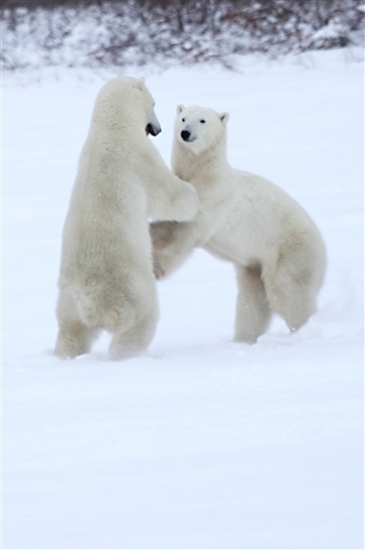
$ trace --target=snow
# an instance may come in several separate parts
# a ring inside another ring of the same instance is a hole
[[[235,73],[211,66],[171,69],[166,72],[147,71],[147,83],[156,100],[156,110],[164,132],[154,141],[168,163],[176,104],[199,104],[230,112],[228,152],[233,166],[257,173],[279,184],[305,207],[322,231],[328,249],[329,265],[316,316],[299,332],[290,336],[282,320],[276,319],[269,332],[254,346],[232,343],[236,289],[232,267],[198,250],[178,272],[158,285],[161,311],[157,333],[148,355],[120,363],[107,360],[108,335],[103,336],[90,354],[64,363],[52,355],[57,329],[54,311],[62,229],[79,153],[87,131],[95,94],[112,72],[65,69],[3,75],[3,222],[2,459],[3,479],[2,544],[4,549],[57,549],[191,548],[363,549],[363,63],[333,50],[268,63],[258,58],[245,58]],[[141,69],[130,69],[129,74],[140,74]]]

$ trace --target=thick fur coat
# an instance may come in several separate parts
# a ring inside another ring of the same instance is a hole
[[[272,183],[258,176],[232,168],[227,161],[226,148],[226,127],[229,116],[225,113],[220,114],[210,109],[178,106],[175,124],[172,163],[173,172],[181,178],[192,183],[197,191],[201,204],[201,209],[194,221],[186,223],[171,223],[159,222],[152,224],[150,230],[154,246],[155,275],[159,278],[168,275],[186,259],[195,247],[201,247],[220,259],[232,262],[236,270],[238,289],[235,328],[235,340],[252,343],[267,330],[272,314],[277,313],[285,320],[290,330],[294,331],[303,325],[316,310],[316,299],[324,278],[326,262],[325,246],[319,231],[309,216],[297,202]]]
[[[152,267],[152,252],[149,234],[148,217],[159,220],[191,220],[198,212],[199,202],[194,188],[171,173],[148,137],[148,132],[156,136],[161,130],[154,111],[154,100],[142,80],[127,77],[110,80],[101,90],[96,100],[88,135],[80,156],[77,174],[64,227],[59,282],[59,295],[57,307],[57,316],[59,327],[55,353],[62,358],[71,358],[89,351],[92,343],[102,328],[111,331],[112,337],[109,353],[111,358],[117,359],[134,355],[146,350],[154,335],[158,318],[158,306],[155,280]]]

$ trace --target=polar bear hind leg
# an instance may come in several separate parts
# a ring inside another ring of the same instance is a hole
[[[109,348],[109,357],[113,360],[120,360],[139,355],[147,351],[147,349],[153,338],[156,330],[159,314],[157,295],[148,309],[141,307],[136,308],[133,325],[128,327],[122,322],[114,328],[111,342]]]
[[[56,355],[64,359],[70,359],[89,352],[93,342],[103,328],[113,335],[108,353],[111,359],[125,359],[145,352],[155,333],[159,314],[157,294],[153,277],[151,272],[151,279],[153,286],[144,280],[145,293],[136,288],[134,294],[128,297],[121,287],[114,297],[113,303],[102,294],[93,295],[94,301],[86,299],[87,293],[76,292],[75,288],[60,290],[57,313],[59,328],[55,351]]]
[[[234,340],[238,342],[255,343],[259,337],[267,330],[271,319],[271,313],[265,290],[264,284],[261,278],[261,270],[260,266],[248,267],[236,265],[236,269],[238,289],[238,294],[236,306],[235,335]]]
[[[65,290],[60,292],[57,308],[57,315],[59,326],[59,330],[56,343],[55,354],[59,357],[65,359],[70,359],[89,352],[93,342],[98,336],[100,332],[98,328],[91,328],[86,326],[82,321],[79,315],[78,310],[74,301],[70,294]]]
[[[269,302],[272,310],[284,319],[289,329],[293,332],[297,330],[308,321],[311,316],[316,312],[316,297],[313,293],[311,286],[297,279],[288,277],[284,270],[279,270],[271,280],[265,282]]]
[[[317,250],[306,247],[298,247],[294,252],[293,248],[290,254],[281,254],[275,268],[269,268],[263,277],[267,296],[271,308],[284,319],[288,327],[292,332],[297,330],[308,321],[311,316],[317,311],[317,295],[323,280],[325,268],[325,254],[319,246]]]

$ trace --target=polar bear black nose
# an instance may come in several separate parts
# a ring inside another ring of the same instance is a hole
[[[189,131],[185,130],[184,129],[181,133],[181,137],[184,141],[188,141],[189,138],[191,134]]]
[[[147,135],[151,134],[152,136],[156,136],[161,132],[161,128],[158,126],[154,124],[150,123],[148,123],[145,130]]]

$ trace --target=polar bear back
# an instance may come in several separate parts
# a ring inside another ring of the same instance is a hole
[[[220,217],[216,211],[211,217],[210,209],[208,213],[210,220],[206,220],[206,224],[214,228],[214,233],[209,242],[209,251],[214,250],[216,255],[220,252],[222,257],[233,259],[243,265],[253,265],[258,263],[264,266],[277,262],[280,255],[286,254],[290,248],[300,247],[302,251],[302,262],[311,262],[314,257],[322,264],[318,268],[319,278],[318,287],[322,281],[326,260],[324,243],[318,229],[311,218],[298,202],[281,189],[266,179],[251,173],[233,169],[231,173],[232,179],[224,182],[226,194],[224,202],[217,200],[220,212]]]
[[[148,179],[148,165],[150,143],[144,132],[145,120],[139,121],[139,125],[135,126],[137,116],[130,114],[127,101],[124,107],[117,106],[108,110],[105,94],[101,93],[97,98],[89,132],[80,155],[77,174],[72,193],[63,236],[63,251],[61,270],[62,277],[73,278],[76,270],[80,274],[85,270],[89,275],[95,268],[95,276],[102,275],[101,271],[120,273],[120,260],[118,250],[123,256],[123,264],[139,262],[146,264],[150,256],[150,244],[145,222],[148,214],[148,205],[144,184]],[[124,123],[125,129],[121,132],[120,127]],[[124,246],[118,246],[122,241]]]

